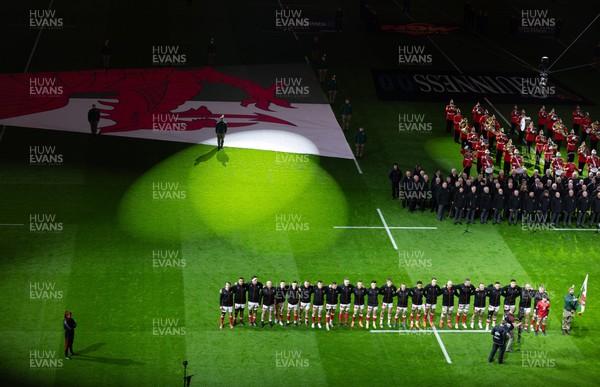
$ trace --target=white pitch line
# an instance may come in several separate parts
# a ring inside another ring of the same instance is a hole
[[[383,224],[390,239],[395,250],[398,250],[398,248],[395,241],[387,224],[379,208],[377,208],[377,211]]]
[[[425,330],[370,330],[370,333],[410,333],[414,334],[425,333],[433,333],[433,330],[429,329]],[[439,333],[490,333],[490,330],[472,330],[466,329],[468,330],[445,330],[437,331],[439,335]]]
[[[448,364],[452,364],[452,362],[445,347],[437,330],[433,324],[432,329],[434,334],[436,338],[445,357]]]
[[[333,226],[333,228],[338,229],[385,229],[385,227],[379,226]],[[391,229],[407,229],[412,230],[410,229],[419,230],[436,230],[439,228],[435,227],[431,227],[421,226],[409,227],[391,226],[386,228]]]
[[[580,229],[562,228],[552,228],[552,230],[557,231],[595,231],[593,232],[599,231],[596,229],[590,229],[592,228],[584,229]]]

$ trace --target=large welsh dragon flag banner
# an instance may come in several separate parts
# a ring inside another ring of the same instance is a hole
[[[347,158],[353,158],[352,153],[330,106],[327,102],[320,86],[308,65],[297,64],[276,66],[235,66],[219,68],[206,67],[200,69],[162,68],[98,70],[51,72],[0,75],[0,125],[90,133],[87,113],[93,103],[101,111],[100,134],[192,143],[216,144],[214,127],[219,116],[224,115],[229,128],[226,141],[226,146]]]

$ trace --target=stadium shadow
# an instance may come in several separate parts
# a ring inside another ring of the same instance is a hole
[[[218,152],[218,149],[217,148],[213,148],[210,152],[208,152],[205,154],[198,157],[195,161],[194,166],[196,166],[202,162],[208,161],[211,158]]]

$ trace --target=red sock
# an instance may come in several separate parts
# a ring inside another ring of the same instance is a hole
[[[289,316],[288,314],[286,319],[289,324],[290,321],[290,314]]]
[[[359,317],[359,321],[361,324],[363,320],[363,316],[361,314]]]
[[[348,323],[349,315],[347,311],[344,315],[344,322],[347,323]]]
[[[312,324],[316,323],[315,322],[315,318],[313,315],[312,320]]]
[[[342,313],[339,313],[338,318],[338,322],[340,322],[341,324],[342,320]]]
[[[298,316],[296,315],[294,315],[294,322],[298,322],[297,321]]]
[[[224,316],[221,316],[220,319],[220,324],[223,324],[224,322]]]
[[[231,316],[229,316],[229,319],[230,325],[233,325],[233,317]]]
[[[463,324],[465,324],[467,320],[467,316],[468,315],[464,314],[462,320]]]
[[[536,323],[535,329],[536,331],[539,330],[539,323]]]
[[[321,324],[321,316],[319,316],[318,319],[318,323]]]
[[[414,318],[414,316],[412,314],[409,316],[409,320],[412,322]]]
[[[402,323],[405,323],[406,319],[406,318],[404,315],[402,318]]]
[[[458,324],[460,317],[461,316],[457,314],[455,319],[455,323]]]
[[[397,323],[398,322],[398,318],[396,317],[394,317],[394,323]]]
[[[546,327],[546,325],[544,322],[542,325],[542,331],[545,331]]]

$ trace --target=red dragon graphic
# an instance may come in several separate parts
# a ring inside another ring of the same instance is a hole
[[[253,104],[261,110],[270,111],[271,104],[287,108],[292,108],[289,102],[274,97],[275,85],[265,88],[258,84],[219,72],[210,67],[197,70],[183,70],[171,68],[113,70],[107,74],[96,70],[15,74],[0,74],[0,82],[2,89],[0,93],[0,119],[16,117],[58,109],[66,106],[71,98],[83,93],[101,95],[97,104],[103,119],[114,120],[115,124],[101,128],[101,133],[133,131],[152,128],[153,118],[160,114],[168,114],[197,95],[203,88],[202,84],[207,82],[228,85],[242,90],[250,96],[240,102],[243,107]],[[191,109],[177,113],[177,119],[184,118],[191,119],[178,121],[186,124],[186,130],[197,130],[207,127],[214,127],[216,118],[225,112],[213,113],[203,105],[196,109]],[[229,127],[248,126],[263,122],[295,126],[294,124],[267,114],[256,113],[249,115],[227,114],[227,118],[243,119],[247,121],[227,123]],[[30,81],[34,79],[53,79],[53,86],[61,89],[60,95],[38,95],[33,98],[30,94]],[[111,103],[105,99],[116,100]]]

